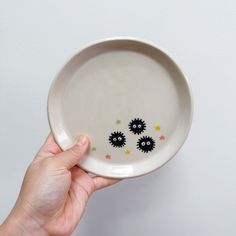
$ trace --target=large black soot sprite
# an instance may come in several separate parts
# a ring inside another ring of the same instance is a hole
[[[115,147],[121,148],[122,147],[126,144],[126,139],[125,135],[121,132],[113,132],[109,137],[109,141],[112,146]]]
[[[151,152],[155,147],[155,142],[153,138],[148,136],[144,136],[140,138],[137,143],[137,148],[143,152],[146,153]]]
[[[146,124],[145,123],[142,119],[136,118],[132,120],[129,124],[129,130],[135,134],[139,134],[138,135],[142,133],[146,128]]]

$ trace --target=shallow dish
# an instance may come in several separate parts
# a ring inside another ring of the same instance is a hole
[[[192,99],[188,81],[173,59],[160,49],[152,44],[135,39],[127,38],[116,38],[99,41],[82,50],[68,61],[53,81],[48,98],[48,117],[52,132],[58,144],[65,150],[73,144],[77,136],[82,133],[88,135],[91,141],[91,146],[88,156],[79,163],[82,168],[95,174],[115,178],[123,178],[139,176],[150,172],[160,167],[173,157],[185,141],[191,125],[192,115]]]

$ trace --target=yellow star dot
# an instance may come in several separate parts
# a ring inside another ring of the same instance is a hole
[[[156,131],[160,131],[161,128],[160,125],[157,125],[154,127]]]
[[[125,151],[126,156],[127,154],[128,156],[131,152],[131,150],[127,149]]]

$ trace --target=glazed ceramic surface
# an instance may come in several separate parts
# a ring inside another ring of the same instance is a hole
[[[91,139],[91,146],[88,156],[79,163],[82,168],[95,174],[115,178],[124,178],[138,176],[148,173],[161,166],[173,157],[185,141],[190,128],[192,116],[192,102],[190,89],[186,78],[174,61],[165,53],[157,47],[147,42],[126,38],[116,38],[97,42],[87,47],[74,56],[63,68],[56,77],[51,87],[48,99],[48,116],[51,129],[57,142],[64,150],[72,146],[78,134],[86,134]]]

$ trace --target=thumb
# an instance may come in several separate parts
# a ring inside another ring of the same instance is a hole
[[[74,145],[69,149],[65,151],[60,153],[61,154],[56,155],[56,159],[60,164],[60,165],[64,166],[68,169],[70,169],[74,166],[79,163],[80,159],[84,157],[88,151],[89,145],[89,139],[84,135],[80,135],[78,139]]]

